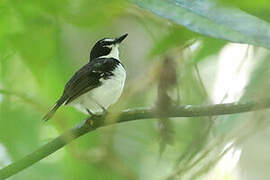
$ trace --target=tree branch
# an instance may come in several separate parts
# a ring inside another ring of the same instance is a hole
[[[59,136],[50,142],[42,146],[35,151],[27,155],[21,159],[7,166],[0,170],[0,179],[4,179],[9,177],[19,172],[44,158],[61,148],[69,143],[73,140],[89,132],[93,131],[98,128],[114,124],[131,121],[138,120],[147,119],[156,117],[155,108],[139,108],[141,109],[126,110],[118,114],[114,113],[110,113],[105,116],[94,116],[77,124],[77,125],[63,134]],[[254,101],[243,103],[233,103],[210,105],[201,106],[199,105],[184,105],[173,109],[169,111],[168,117],[192,117],[207,116],[220,115],[240,113],[254,111],[269,108],[270,106],[270,99],[264,99],[262,100]],[[105,123],[105,119],[111,119],[110,117],[116,118],[116,121],[110,122]],[[91,126],[88,122],[93,119],[94,124]]]

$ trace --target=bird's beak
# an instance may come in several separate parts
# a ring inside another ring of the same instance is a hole
[[[114,42],[115,44],[119,44],[129,35],[127,33],[115,39]]]

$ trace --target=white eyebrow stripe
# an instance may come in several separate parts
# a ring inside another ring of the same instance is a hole
[[[102,40],[106,42],[111,42],[115,40],[113,39],[108,39],[110,38]]]

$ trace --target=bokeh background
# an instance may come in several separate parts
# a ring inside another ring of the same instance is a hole
[[[241,101],[245,102],[269,97],[269,69],[270,25],[270,0],[229,0],[216,2],[208,0],[198,1],[170,0],[134,0],[130,1],[122,0],[107,1],[103,0],[59,0],[55,1],[33,0],[0,0],[0,168],[23,157],[48,142],[87,117],[71,107],[60,108],[53,119],[46,123],[41,122],[41,118],[55,102],[62,92],[64,86],[74,72],[89,61],[90,50],[96,41],[105,37],[116,37],[125,33],[130,34],[120,48],[120,57],[127,71],[127,80],[123,95],[111,111],[118,111],[131,108],[154,107],[157,101],[157,91],[159,73],[165,59],[170,58],[175,64],[177,76],[177,91],[180,95],[178,104],[201,105]],[[234,180],[269,179],[270,175],[269,110],[264,110],[249,113],[211,117],[181,118],[171,118],[175,135],[173,145],[168,146],[160,157],[159,152],[160,135],[156,118],[110,126],[87,134],[46,158],[10,178],[12,180],[41,180],[45,179],[74,180],[99,179],[103,180],[136,179],[230,179]],[[234,25],[225,20],[231,18],[239,29],[231,31]],[[189,14],[181,10],[190,8]],[[211,3],[216,3],[220,8],[215,8]],[[239,11],[246,13],[240,18]],[[200,17],[206,17],[208,24]],[[228,9],[233,11],[222,11]]]

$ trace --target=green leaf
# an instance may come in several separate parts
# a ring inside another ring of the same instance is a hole
[[[148,56],[150,60],[153,56],[165,53],[168,49],[178,46],[182,46],[186,44],[187,41],[192,39],[192,38],[196,37],[195,33],[194,33],[190,31],[185,28],[181,27],[182,28],[177,27],[179,28],[173,28],[171,32],[158,40],[154,43],[154,47],[151,50]]]
[[[109,1],[103,0],[96,1],[94,0],[79,0],[81,1],[77,1],[76,6],[71,6],[69,11],[66,11],[62,16],[67,22],[80,27],[92,27],[98,25],[102,25],[106,24],[107,25],[111,23],[114,17],[118,16],[123,12],[125,5],[124,1],[122,0]]]
[[[195,63],[199,63],[198,62],[203,60],[207,57],[219,52],[226,44],[226,42],[222,40],[211,38],[204,38],[202,42],[202,45],[198,52],[192,61]]]
[[[260,18],[269,22],[270,22],[270,1],[268,0],[255,0],[257,1],[251,0],[244,0],[246,1],[240,0],[216,0],[220,3],[224,3],[223,4],[231,6],[235,6],[246,12],[247,12]]]
[[[250,8],[263,10],[268,8],[269,10],[270,2],[269,0],[256,0],[258,1],[250,0],[244,0],[246,1],[238,0],[217,0],[217,1],[227,5],[232,5],[243,8]]]
[[[45,67],[47,63],[55,58],[57,47],[57,29],[55,25],[47,22],[40,18],[38,25],[32,24],[28,24],[27,28],[25,28],[25,31],[11,35],[10,37],[10,41],[12,45],[17,51],[21,56],[23,61],[39,79],[42,75],[43,71],[43,67]]]
[[[176,23],[184,26],[191,30],[201,34],[217,38],[239,43],[245,43],[270,48],[270,24],[258,18],[236,8],[231,8],[223,6],[220,6],[209,0],[170,0],[166,1],[162,0],[131,0],[140,7],[144,9],[149,10],[155,14],[162,17],[170,20]]]

